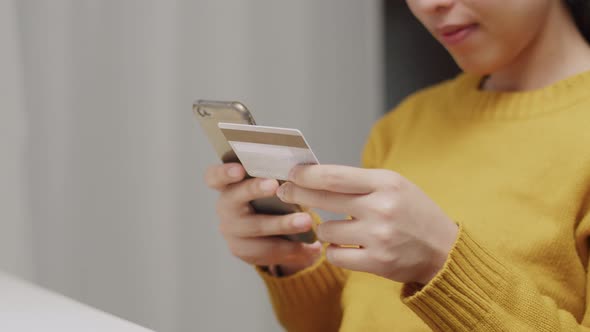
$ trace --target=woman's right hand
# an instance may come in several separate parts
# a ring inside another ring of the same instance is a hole
[[[216,211],[220,221],[219,228],[227,243],[232,254],[247,263],[259,266],[267,266],[280,265],[283,274],[288,275],[303,269],[311,265],[319,258],[321,251],[321,244],[317,242],[313,244],[294,242],[278,237],[278,235],[284,235],[302,233],[311,230],[313,221],[309,213],[297,213],[286,215],[269,215],[257,214],[249,203],[255,199],[274,196],[280,184],[274,179],[253,178],[244,180],[246,173],[242,165],[238,163],[229,163],[209,167],[205,175],[205,181],[208,187],[221,192],[216,205]]]

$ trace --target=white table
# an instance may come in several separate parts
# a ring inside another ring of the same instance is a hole
[[[99,332],[154,332],[147,329],[108,314],[42,288],[7,275],[0,273],[0,331],[13,332]]]

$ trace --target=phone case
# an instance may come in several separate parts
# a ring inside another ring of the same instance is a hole
[[[249,110],[242,104],[237,102],[213,101],[199,100],[193,104],[193,111],[206,135],[210,143],[223,163],[236,162],[240,162],[236,155],[220,130],[217,125],[220,122],[234,123],[255,125],[256,124]],[[274,196],[269,198],[259,199],[250,202],[256,212],[265,214],[278,215],[282,215],[300,212],[309,211],[299,205],[284,203],[278,197]],[[314,230],[310,230],[309,232],[292,235],[288,235],[282,236],[288,239],[300,242],[311,243],[315,242],[316,238]]]

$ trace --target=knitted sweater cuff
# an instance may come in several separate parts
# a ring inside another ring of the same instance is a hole
[[[335,291],[340,292],[344,284],[347,275],[345,271],[332,265],[323,257],[313,265],[299,272],[289,276],[283,277],[274,277],[257,266],[258,272],[266,284],[274,307],[279,310],[283,308],[320,302],[327,295]]]
[[[401,296],[404,303],[411,309],[428,325],[435,331],[467,331],[486,318],[497,304],[508,301],[510,273],[506,267],[477,243],[461,225],[458,238],[443,269],[427,285],[423,286],[413,283],[404,284]]]

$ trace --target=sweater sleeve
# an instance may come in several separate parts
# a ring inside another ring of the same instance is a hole
[[[410,308],[434,331],[578,331],[590,331],[590,310],[587,302],[585,316],[577,318],[570,312],[560,309],[552,298],[542,295],[531,280],[512,269],[507,262],[503,262],[485,249],[470,234],[463,224],[456,242],[443,269],[431,282],[423,287],[413,284],[405,284],[401,295],[404,302]],[[590,228],[590,217],[586,217],[579,226],[583,228],[576,231],[576,237],[583,250],[581,259],[587,264],[588,249],[586,242]]]
[[[338,331],[342,316],[340,301],[341,292],[347,276],[347,272],[330,264],[322,257],[316,264],[291,276],[283,277],[274,277],[258,268],[258,271],[267,287],[273,308],[278,320],[287,331],[296,331],[323,332]]]

